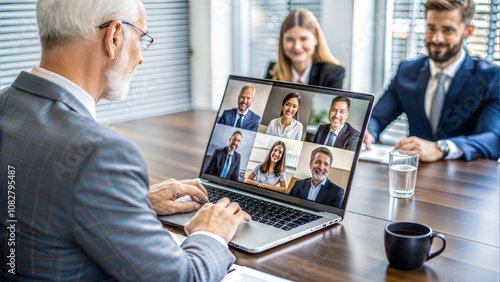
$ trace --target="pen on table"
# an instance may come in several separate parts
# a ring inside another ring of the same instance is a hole
[[[227,273],[228,274],[236,270],[235,268],[231,268]]]

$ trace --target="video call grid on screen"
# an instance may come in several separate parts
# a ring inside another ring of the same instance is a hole
[[[240,156],[240,163],[237,175],[237,183],[243,183],[256,166],[263,163],[275,142],[282,141],[286,146],[286,167],[285,174],[286,190],[283,194],[288,194],[296,181],[311,177],[310,160],[312,151],[318,147],[327,147],[332,154],[333,158],[328,176],[329,180],[344,189],[344,198],[349,192],[350,171],[353,167],[353,163],[359,152],[362,141],[361,136],[358,140],[357,149],[353,151],[311,142],[320,124],[330,124],[329,113],[332,101],[337,96],[347,95],[340,90],[321,88],[315,88],[313,92],[300,90],[300,86],[294,84],[291,89],[288,84],[269,80],[258,80],[235,77],[231,77],[227,84],[226,91],[216,118],[216,124],[213,130],[203,162],[201,176],[207,176],[206,170],[215,151],[228,146],[231,138],[236,131],[241,132],[241,142],[236,151]],[[270,121],[280,117],[283,100],[290,92],[299,92],[301,99],[297,121],[302,124],[302,137],[298,140],[271,135],[264,133]],[[238,98],[243,87],[249,84],[255,89],[253,102],[249,108],[252,112],[261,117],[259,128],[255,131],[218,123],[224,112],[238,107]],[[350,92],[349,97],[350,103],[349,114],[345,122],[349,124],[363,136],[363,123],[368,121],[371,105],[369,100],[365,98],[355,98]],[[244,183],[245,190],[270,195],[267,189]],[[221,182],[230,184],[226,179],[221,178]],[[345,208],[345,201],[342,205],[334,208]],[[231,185],[239,188],[243,185]]]

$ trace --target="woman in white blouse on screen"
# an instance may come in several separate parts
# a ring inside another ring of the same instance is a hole
[[[282,106],[282,110],[279,118],[273,119],[269,124],[266,131],[266,134],[274,135],[275,136],[297,140],[302,140],[303,128],[302,123],[297,120],[298,118],[299,110],[301,99],[299,92],[291,92],[283,99]]]

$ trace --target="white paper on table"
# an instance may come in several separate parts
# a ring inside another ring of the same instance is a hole
[[[390,146],[378,144],[371,144],[371,149],[369,150],[366,149],[365,144],[363,144],[362,150],[359,157],[360,160],[374,162],[388,164],[389,160],[389,152],[390,152],[395,149],[394,148],[393,146]]]
[[[233,264],[230,271],[221,281],[222,282],[276,282],[288,282],[292,280],[288,280],[247,267],[238,265],[237,264]],[[171,234],[178,245],[180,245],[187,237],[179,234],[171,233]]]
[[[231,268],[232,271],[225,276],[220,282],[290,282],[291,280],[284,279],[273,275],[250,268],[243,266],[233,264]]]

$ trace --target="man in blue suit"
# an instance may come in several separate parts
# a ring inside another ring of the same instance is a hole
[[[330,123],[319,125],[316,133],[313,139],[313,143],[322,144],[338,148],[355,151],[359,140],[360,132],[353,127],[349,123],[345,122],[349,115],[350,103],[350,99],[342,96],[337,96],[332,101],[329,115]]]
[[[235,203],[231,203],[226,197],[215,204],[208,203],[206,191],[197,180],[165,181],[153,186],[150,193],[146,165],[137,146],[95,120],[95,104],[102,99],[117,100],[126,96],[130,79],[137,66],[143,63],[142,52],[152,44],[153,40],[146,32],[146,12],[141,0],[37,0],[37,19],[42,49],[42,58],[39,67],[34,67],[31,72],[21,72],[11,86],[0,92],[1,150],[1,187],[0,250],[1,281],[218,281],[222,279],[235,259],[227,247],[240,222],[251,218]],[[157,215],[199,209],[185,229],[188,237],[179,247],[158,219]],[[187,195],[205,202],[202,208],[198,203],[176,203],[174,199]],[[11,212],[7,219],[7,206]]]
[[[344,193],[344,189],[329,180],[328,175],[333,159],[332,154],[328,148],[324,147],[318,147],[312,151],[311,155],[310,164],[311,173],[312,177],[297,181],[295,183],[288,195],[290,195],[318,202],[322,204],[329,205],[338,208],[340,208],[342,204]]]
[[[484,60],[469,56],[462,42],[473,33],[475,27],[471,23],[474,12],[474,1],[444,0],[430,0],[425,4],[426,26],[425,40],[429,55],[415,60],[402,62],[390,85],[375,107],[369,126],[369,130],[364,139],[367,146],[379,138],[379,134],[398,116],[404,111],[408,117],[410,136],[397,144],[395,149],[414,150],[420,154],[420,160],[430,162],[442,159],[464,159],[468,161],[480,158],[496,159],[500,157],[500,130],[499,67]]]
[[[249,109],[254,99],[255,89],[253,85],[249,84],[243,86],[238,97],[238,107],[233,109],[225,110],[222,115],[217,122],[220,124],[222,124],[235,127],[253,131],[258,131],[259,126],[261,121],[261,117],[253,112]]]
[[[242,138],[242,133],[239,131],[235,131],[229,140],[228,146],[221,148],[215,150],[204,172],[208,174],[220,176],[222,178],[238,181],[238,176],[240,168],[241,156],[236,150],[239,146],[241,142]]]

